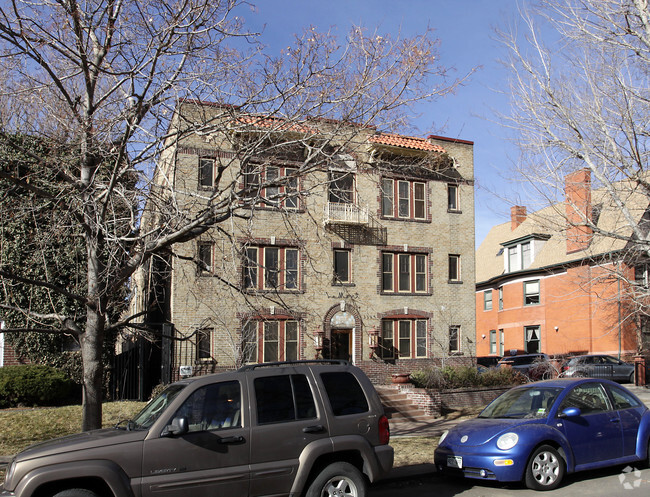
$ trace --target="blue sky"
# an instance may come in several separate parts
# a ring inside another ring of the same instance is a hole
[[[290,44],[293,35],[312,25],[322,31],[330,29],[343,36],[351,25],[360,25],[373,30],[408,36],[424,32],[429,26],[435,30],[434,35],[442,41],[439,48],[441,61],[444,65],[456,67],[456,76],[463,75],[473,67],[481,66],[468,83],[455,93],[433,104],[423,104],[418,115],[413,116],[413,130],[404,130],[409,134],[426,137],[429,133],[474,141],[476,187],[475,191],[476,225],[476,241],[477,247],[492,226],[509,220],[510,203],[502,201],[501,197],[513,198],[517,190],[504,179],[519,154],[507,138],[508,132],[496,122],[494,110],[507,111],[508,99],[506,94],[508,73],[497,60],[505,55],[504,49],[494,38],[494,28],[507,26],[517,16],[517,1],[512,0],[330,0],[321,2],[309,0],[259,0],[255,10],[244,12],[247,27],[257,29],[263,28],[262,41],[267,45],[269,54],[273,54]]]

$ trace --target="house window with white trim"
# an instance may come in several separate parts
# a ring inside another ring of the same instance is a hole
[[[211,340],[213,333],[213,328],[205,328],[197,331],[196,336],[196,352],[197,362],[203,362],[212,360]]]
[[[197,271],[199,275],[209,275],[213,273],[213,262],[214,244],[211,242],[198,242],[197,253],[198,251],[198,271]]]
[[[423,220],[427,218],[426,193],[426,183],[418,181],[383,178],[381,182],[381,202],[382,216],[391,218]]]
[[[533,280],[529,281],[525,281],[523,284],[524,290],[524,305],[527,306],[532,305],[536,305],[540,304],[540,280]]]
[[[292,291],[299,290],[300,278],[299,249],[288,247],[259,246],[261,247],[247,247],[244,252],[244,256],[242,265],[243,271],[243,284],[245,289]]]
[[[526,353],[537,353],[541,352],[541,333],[540,326],[526,326],[524,332],[525,330],[525,347]]]
[[[347,284],[351,282],[351,251],[348,249],[333,249],[334,277],[333,284]]]
[[[213,188],[215,185],[215,173],[216,161],[214,158],[204,157],[199,157],[199,186],[202,188]]]
[[[403,358],[416,358],[427,357],[427,319],[383,319],[381,326],[381,357],[385,359],[391,359],[396,357]]]
[[[447,188],[448,206],[448,212],[460,212],[460,208],[459,189],[458,185],[452,184],[448,184]]]
[[[452,354],[461,353],[460,329],[460,325],[450,325],[449,328],[449,353]]]
[[[492,355],[496,355],[497,353],[497,333],[495,329],[489,331],[489,347],[490,352],[488,352]]]
[[[382,292],[387,293],[426,293],[428,289],[428,254],[400,253],[382,252]]]
[[[487,290],[483,292],[484,300],[484,311],[491,311],[493,308],[492,290]]]
[[[461,282],[461,256],[457,254],[449,254],[448,259],[448,276],[449,282]]]

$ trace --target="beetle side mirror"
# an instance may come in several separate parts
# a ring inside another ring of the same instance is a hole
[[[173,419],[171,424],[166,427],[162,432],[161,436],[166,437],[171,437],[180,436],[186,434],[189,430],[189,426],[188,421],[186,417],[182,416]]]
[[[560,418],[567,418],[580,416],[581,412],[579,408],[575,407],[569,407],[565,409],[557,416]]]

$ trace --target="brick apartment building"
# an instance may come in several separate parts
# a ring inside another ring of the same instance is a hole
[[[171,323],[172,378],[182,371],[193,374],[229,369],[244,363],[325,357],[348,359],[365,370],[375,382],[384,382],[390,373],[411,371],[429,363],[475,356],[473,142],[434,136],[426,139],[383,133],[373,128],[328,121],[289,123],[270,117],[245,115],[216,105],[186,101],[179,104],[173,126],[215,121],[214,131],[196,133],[170,145],[159,161],[154,180],[161,195],[195,213],[211,202],[240,202],[253,191],[259,196],[244,216],[235,216],[202,234],[199,238],[176,246],[166,268],[156,271],[156,261],[134,279],[136,285],[135,312],[142,311],[157,300],[157,311],[150,312],[148,320]],[[304,175],[298,174],[315,155],[317,165]],[[150,206],[142,224],[161,214]],[[227,193],[215,193],[223,184],[234,185]]]
[[[602,353],[630,358],[642,346],[641,319],[626,303],[636,281],[644,277],[644,265],[637,266],[630,257],[634,253],[626,239],[631,232],[622,228],[628,224],[622,219],[622,213],[604,189],[592,189],[590,173],[582,169],[565,178],[565,201],[530,214],[523,205],[511,208],[511,221],[494,227],[477,250],[476,290],[477,356],[500,356],[518,353],[542,352],[552,355]],[[626,205],[629,213],[640,224],[649,206],[647,196],[621,183],[615,186],[628,193]],[[598,234],[617,231],[622,235],[620,239]]]

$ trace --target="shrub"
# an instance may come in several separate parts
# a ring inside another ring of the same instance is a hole
[[[411,380],[416,387],[432,389],[448,389],[472,387],[490,387],[507,386],[519,383],[518,375],[509,368],[491,368],[479,371],[476,367],[470,366],[453,367],[447,366],[442,368],[431,367],[416,371],[411,374]]]
[[[52,367],[43,365],[24,365],[22,366],[7,366],[0,369],[0,408],[31,406],[52,406],[61,405],[69,402],[75,390],[73,381],[62,372]]]

